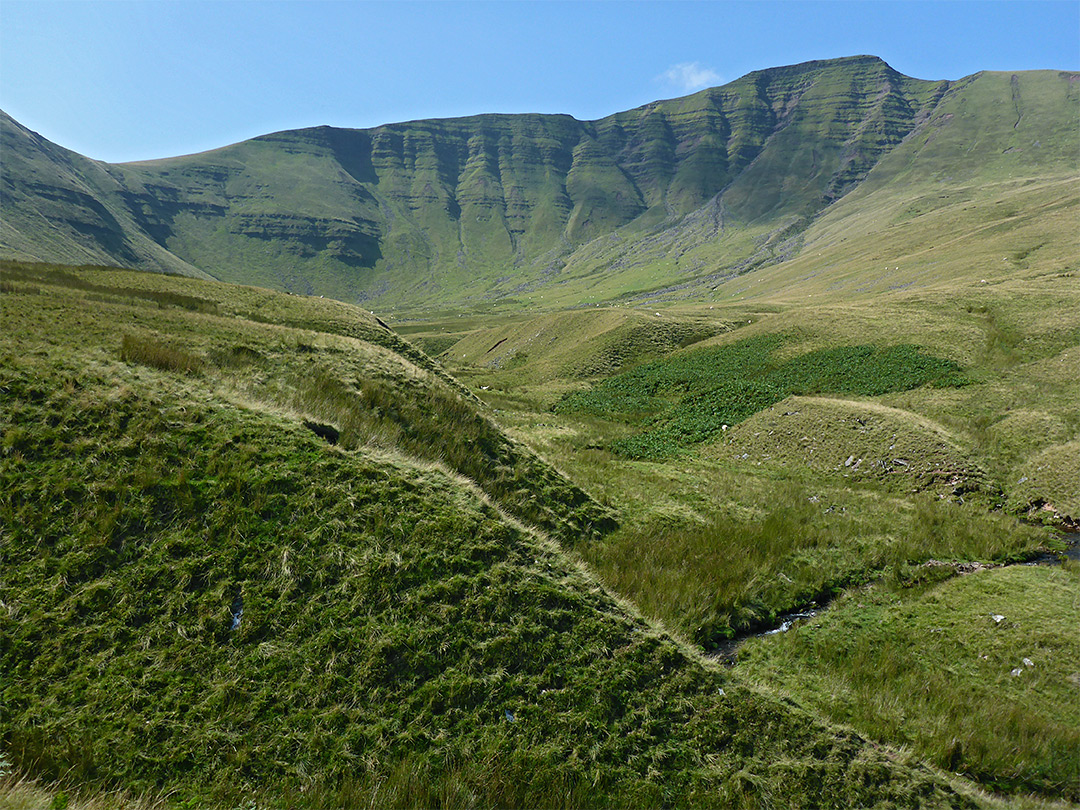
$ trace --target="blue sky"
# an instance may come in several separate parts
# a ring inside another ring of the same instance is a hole
[[[324,124],[362,128],[402,120],[493,112],[567,113],[586,120],[733,80],[754,69],[861,53],[880,56],[900,72],[923,79],[955,79],[981,70],[1080,69],[1080,2],[992,2],[810,1],[718,2],[348,2],[225,0],[129,0],[95,1],[0,0],[0,108],[43,136],[90,157],[111,161],[146,159],[200,151],[277,130]]]

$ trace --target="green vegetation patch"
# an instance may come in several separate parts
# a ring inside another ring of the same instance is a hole
[[[608,586],[632,599],[648,615],[656,616],[709,651],[736,634],[767,629],[784,613],[829,600],[844,588],[882,578],[910,582],[924,577],[923,563],[933,559],[959,563],[1021,560],[1033,556],[1047,539],[1046,532],[999,513],[989,513],[925,494],[909,504],[873,491],[853,492],[821,484],[753,479],[745,473],[716,472],[729,480],[710,488],[704,497],[724,498],[723,489],[739,489],[740,509],[719,510],[698,521],[662,514],[640,524],[630,525],[581,551]]]
[[[787,360],[777,360],[774,353],[790,339],[774,334],[750,338],[727,345],[692,352],[650,363],[603,381],[589,390],[568,395],[555,405],[556,412],[577,412],[625,420],[648,421],[650,426],[640,433],[614,442],[611,449],[633,459],[663,458],[679,448],[705,441],[720,433],[724,425],[734,425],[788,396],[827,393],[872,396],[929,385],[958,386],[969,382],[955,362],[924,354],[914,345],[900,345],[880,349],[872,346],[847,346],[816,350]]]
[[[900,742],[941,767],[961,772],[997,790],[1040,793],[1074,801],[1080,800],[1080,705],[1077,701],[1080,609],[1080,576],[1075,568],[1015,567],[977,571],[911,592],[883,586],[851,592],[815,619],[786,633],[747,642],[740,654],[740,672],[784,690],[801,702],[874,738]]]
[[[868,748],[855,736],[828,730],[805,714],[728,682],[626,611],[571,564],[554,545],[514,525],[457,478],[389,454],[334,449],[289,419],[239,408],[201,394],[191,379],[153,370],[122,380],[125,366],[101,366],[77,378],[8,354],[0,367],[5,400],[0,475],[4,622],[0,735],[13,764],[23,772],[80,783],[168,792],[177,802],[233,804],[251,795],[270,806],[343,806],[357,803],[519,806],[701,805],[964,806],[938,779]]]

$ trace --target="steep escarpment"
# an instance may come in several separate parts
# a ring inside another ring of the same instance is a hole
[[[113,167],[84,157],[52,143],[22,126],[0,110],[0,150],[3,166],[0,176],[3,215],[0,219],[0,250],[7,258],[33,258],[42,257],[73,264],[98,262],[153,268],[190,275],[207,276],[162,247],[161,243],[144,229],[125,199],[126,190]]]
[[[903,76],[875,57],[854,57],[765,70],[686,97],[653,103],[591,122],[562,115],[488,115],[390,124],[363,131],[322,127],[276,133],[198,155],[111,166],[69,154],[4,117],[5,171],[3,256],[66,261],[109,261],[129,266],[194,272],[193,267],[227,280],[391,305],[529,296],[547,291],[585,302],[730,276],[795,255],[810,221],[854,189],[898,147],[909,159],[920,140],[939,138],[939,144],[916,161],[936,165],[943,150],[979,168],[987,156],[967,154],[982,133],[1014,132],[1024,172],[1036,176],[1059,164],[1075,139],[1069,78],[1045,72],[1015,76],[988,74],[958,82],[922,81]]]

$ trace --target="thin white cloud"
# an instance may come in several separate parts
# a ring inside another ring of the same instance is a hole
[[[673,88],[682,92],[691,92],[721,83],[721,77],[712,69],[698,62],[687,62],[674,65],[659,76],[658,80]]]

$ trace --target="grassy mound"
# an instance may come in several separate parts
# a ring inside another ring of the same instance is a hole
[[[64,284],[26,290],[20,283],[2,293],[5,322],[0,368],[5,404],[0,421],[0,519],[3,527],[2,746],[20,771],[79,784],[163,793],[179,805],[377,806],[967,806],[932,773],[727,679],[615,601],[549,540],[510,520],[477,488],[445,468],[371,441],[344,448],[345,426],[313,423],[286,398],[304,390],[294,377],[306,356],[348,382],[365,373],[425,380],[428,374],[394,352],[350,338],[166,306],[95,300]],[[393,421],[406,433],[411,412],[403,404]]]
[[[857,481],[875,481],[894,491],[918,492],[927,491],[950,495],[962,495],[985,487],[986,474],[966,456],[959,443],[944,427],[916,414],[874,403],[816,397],[790,397],[731,428],[714,447],[717,456],[806,471],[816,475],[834,475]]]
[[[1080,487],[1076,486],[1080,478],[1080,440],[1051,446],[1031,458],[1014,473],[1015,477],[1009,499],[1009,506],[1017,510],[1036,509],[1052,515],[1069,517],[1075,521],[1080,520]]]
[[[976,572],[923,587],[914,598],[885,587],[854,591],[811,622],[779,635],[756,640],[742,647],[740,668],[745,674],[785,690],[804,705],[814,707],[872,737],[902,742],[942,767],[962,772],[1000,790],[1037,792],[1080,801],[1080,705],[1076,700],[1080,643],[1076,631],[1080,616],[1076,596],[1080,583],[1076,568],[1054,569],[1017,566]]]

